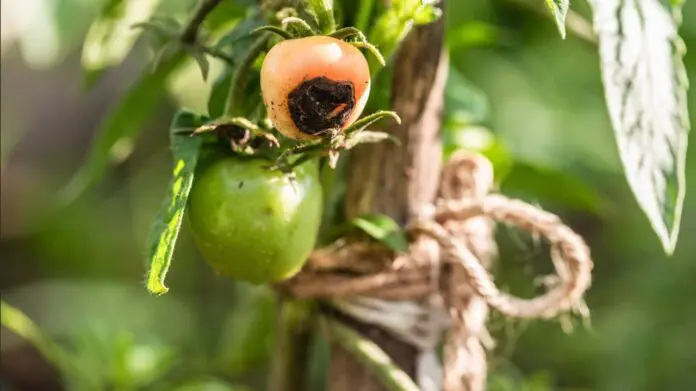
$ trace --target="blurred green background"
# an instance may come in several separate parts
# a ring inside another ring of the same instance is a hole
[[[123,64],[105,74],[91,89],[85,88],[80,63],[82,41],[92,20],[106,0],[2,0],[1,183],[0,287],[3,300],[25,311],[43,330],[68,347],[95,378],[86,380],[97,389],[178,389],[227,390],[262,389],[266,379],[274,306],[270,292],[218,278],[200,259],[184,228],[169,277],[170,294],[155,299],[144,290],[144,248],[149,226],[161,202],[170,173],[167,127],[177,106],[204,112],[212,77],[205,84],[191,59],[162,85],[162,95],[138,143],[122,145],[124,157],[100,184],[57,215],[51,213],[57,193],[81,164],[100,121],[149,63],[147,45],[141,41]],[[674,256],[668,259],[634,199],[623,176],[605,106],[595,45],[572,34],[562,41],[540,0],[449,0],[445,14],[452,71],[444,136],[447,151],[460,146],[482,148],[496,164],[500,192],[537,204],[559,215],[589,242],[595,263],[594,280],[586,299],[592,314],[590,326],[575,322],[571,333],[564,332],[561,321],[518,322],[494,314],[489,325],[498,343],[490,353],[490,390],[696,391],[696,190],[687,192],[680,239]],[[532,279],[552,271],[543,243],[501,225],[497,234],[502,254],[496,268],[497,282],[522,296],[537,291]],[[2,329],[2,390],[58,390],[60,381],[55,370],[18,337]],[[696,3],[687,0],[681,32],[688,48],[696,48]],[[312,388],[320,390],[327,349],[318,341],[312,371]],[[164,1],[159,12],[186,18],[192,0]],[[696,180],[696,147],[691,148],[686,175],[692,188]],[[684,57],[690,80],[696,80],[696,50]],[[241,17],[248,2],[239,0],[229,8],[231,18]],[[696,123],[696,89],[689,92],[691,123]],[[570,7],[586,18],[590,15],[585,1],[576,1]],[[221,68],[213,61],[211,73]]]

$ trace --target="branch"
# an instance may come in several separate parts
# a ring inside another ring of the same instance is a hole
[[[244,57],[238,64],[233,76],[226,104],[225,112],[227,117],[233,117],[238,116],[241,106],[240,101],[243,97],[244,89],[248,80],[248,73],[254,62],[264,49],[271,36],[270,33],[263,33],[251,46]]]
[[[339,322],[323,316],[320,321],[324,332],[330,340],[337,343],[344,349],[350,353],[357,359],[366,366],[369,371],[380,380],[385,389],[391,391],[418,391],[419,387],[415,384],[408,374],[401,369],[377,344],[366,338],[357,332]]]
[[[206,18],[222,0],[200,0],[198,8],[188,23],[181,36],[182,43],[187,44],[195,44],[197,40],[200,28]]]

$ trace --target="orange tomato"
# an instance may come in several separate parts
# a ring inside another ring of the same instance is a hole
[[[367,61],[359,49],[341,40],[326,36],[313,36],[309,37],[282,41],[270,50],[264,60],[261,71],[261,87],[263,99],[273,125],[284,135],[290,138],[304,140],[315,139],[345,128],[358,119],[366,104],[370,89],[370,74]]]

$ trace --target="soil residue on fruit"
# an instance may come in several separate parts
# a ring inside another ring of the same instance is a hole
[[[351,82],[335,81],[322,76],[304,81],[288,94],[288,106],[292,119],[299,130],[305,134],[316,135],[331,129],[341,129],[352,112],[355,106],[354,87]]]

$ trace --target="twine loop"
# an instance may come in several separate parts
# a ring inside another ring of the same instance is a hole
[[[443,168],[438,200],[432,205],[423,205],[405,228],[411,240],[408,253],[396,254],[380,244],[372,242],[340,240],[327,248],[316,250],[301,273],[284,284],[295,297],[328,299],[336,308],[361,321],[384,328],[395,336],[427,353],[427,362],[432,363],[432,350],[446,329],[450,331],[445,347],[444,380],[433,380],[432,369],[418,380],[423,388],[476,391],[483,389],[485,380],[485,351],[482,346],[489,340],[485,327],[487,306],[513,318],[549,318],[571,310],[586,316],[582,299],[591,282],[592,262],[589,249],[582,238],[564,224],[557,216],[525,202],[489,192],[493,185],[493,169],[489,161],[481,155],[457,152]],[[500,291],[488,269],[498,252],[492,235],[495,225],[501,222],[546,239],[550,245],[551,257],[556,274],[546,293],[532,298],[522,298]]]

